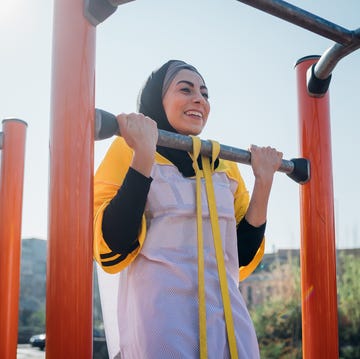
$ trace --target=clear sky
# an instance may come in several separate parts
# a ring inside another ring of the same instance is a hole
[[[171,58],[182,59],[196,66],[203,75],[209,89],[212,110],[207,127],[200,137],[214,139],[225,144],[246,149],[250,143],[273,146],[284,152],[284,158],[288,159],[299,156],[298,143],[298,122],[295,62],[306,55],[321,55],[334,42],[234,0],[136,0],[119,7],[115,13],[97,28],[96,83],[96,106],[115,113],[135,111],[136,100],[139,89],[152,70]],[[15,117],[28,122],[24,191],[22,237],[47,238],[47,224],[49,140],[53,0],[0,0],[0,119]],[[360,214],[358,207],[360,196],[360,170],[358,166],[360,123],[360,50],[342,59],[335,69],[330,89],[330,99],[337,247],[360,246],[359,232]],[[300,248],[299,186],[282,173],[276,173],[269,207],[266,251],[282,248]],[[350,30],[360,27],[360,0],[294,0],[289,2]],[[112,140],[95,143],[95,168]],[[250,192],[252,187],[252,174],[249,166],[239,165]]]

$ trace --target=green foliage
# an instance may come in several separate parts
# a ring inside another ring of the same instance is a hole
[[[360,358],[360,279],[360,259],[352,254],[342,254],[339,256],[338,269],[338,289],[339,337],[340,359]]]
[[[301,350],[301,317],[299,285],[299,269],[289,264],[282,265],[278,265],[272,270],[272,274],[276,277],[283,277],[286,272],[286,287],[292,286],[291,291],[293,295],[280,295],[283,291],[283,281],[274,282],[275,290],[276,295],[269,297],[263,304],[253,308],[250,312],[257,333],[260,349],[261,358],[272,359],[297,359],[302,357]]]
[[[33,312],[30,316],[29,321],[34,327],[43,328],[43,332],[42,330],[43,333],[45,329],[45,310],[38,310],[40,311]]]
[[[292,303],[285,304],[281,302],[276,302],[268,306],[260,308],[257,312],[253,311],[253,318],[257,333],[262,358],[272,359],[285,358],[301,358],[301,314],[299,306]]]
[[[271,276],[280,279],[273,281],[273,292],[277,294],[268,297],[259,305],[250,309],[251,314],[258,337],[261,355],[265,359],[296,359],[302,357],[301,348],[301,309],[300,286],[300,270],[298,266],[293,266],[286,262],[271,269]],[[339,341],[339,359],[345,359],[360,358],[360,260],[358,255],[340,252],[337,265],[338,315]],[[284,290],[293,285],[292,295]]]
[[[20,311],[19,315],[18,338],[18,343],[27,343],[29,339],[32,335],[43,333],[45,332],[45,307],[33,312],[30,308],[26,308]]]

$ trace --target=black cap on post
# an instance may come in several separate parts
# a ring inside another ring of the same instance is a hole
[[[308,92],[310,96],[317,97],[323,97],[326,93],[328,90],[331,80],[331,73],[327,78],[323,79],[318,78],[315,74],[315,65],[317,64],[314,64],[308,69],[307,74],[307,82]]]
[[[84,0],[84,15],[92,25],[96,26],[105,20],[116,11],[117,7],[122,4],[129,2],[134,0]]]

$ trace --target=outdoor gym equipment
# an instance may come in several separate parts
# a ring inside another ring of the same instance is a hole
[[[103,21],[116,10],[117,5],[129,1],[105,0],[54,0],[53,55],[50,152],[49,212],[46,327],[47,331],[47,357],[52,358],[92,358],[92,268],[93,166],[95,89],[95,45],[96,25]],[[332,49],[320,57],[304,58],[298,61],[296,68],[298,80],[299,104],[299,125],[301,156],[308,159],[311,164],[311,180],[300,187],[301,207],[301,257],[303,348],[304,359],[322,358],[333,359],[338,358],[337,320],[333,198],[331,158],[331,146],[327,83],[319,89],[305,88],[307,71],[315,64],[313,74],[321,80],[327,79],[339,58],[360,47],[359,30],[351,31],[343,28],[282,1],[262,0],[247,0],[242,2],[268,12],[336,42]],[[70,317],[73,325],[67,325]]]
[[[360,28],[353,30],[347,29],[318,16],[293,5],[284,1],[278,0],[236,0],[263,11],[327,38],[335,41],[335,44],[326,50],[323,54],[307,71],[307,83],[309,96],[320,97],[324,96],[328,89],[331,78],[331,74],[339,60],[354,51],[360,48]]]

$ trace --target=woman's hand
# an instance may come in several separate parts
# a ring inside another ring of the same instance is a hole
[[[252,168],[255,178],[265,181],[272,181],[273,175],[278,169],[280,167],[283,155],[282,152],[278,152],[276,149],[269,147],[259,147],[255,145],[250,145],[251,159],[251,164]]]
[[[149,178],[154,160],[156,149],[156,145],[158,137],[157,123],[148,117],[140,113],[135,113],[125,114],[123,113],[117,116],[117,119],[121,135],[129,146],[133,149],[134,154],[131,166],[133,168],[147,177]]]
[[[251,164],[255,179],[254,186],[248,209],[245,218],[253,226],[258,227],[266,222],[268,202],[272,185],[274,173],[277,171],[281,164],[283,154],[275,149],[270,147],[260,147],[253,145],[250,146],[251,158]]]

